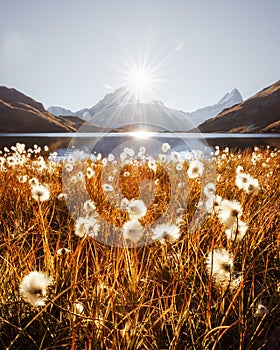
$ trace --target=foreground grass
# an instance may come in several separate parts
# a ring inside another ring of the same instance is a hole
[[[75,234],[75,223],[69,212],[65,201],[58,198],[63,189],[61,182],[62,165],[45,162],[36,151],[21,165],[8,158],[17,150],[7,152],[0,159],[0,298],[0,349],[221,349],[279,349],[280,305],[280,251],[279,209],[280,205],[279,176],[280,152],[268,149],[240,153],[224,152],[216,155],[217,194],[223,198],[239,201],[243,208],[242,220],[248,224],[248,231],[240,242],[226,240],[225,228],[212,210],[201,226],[197,227],[195,232],[190,232],[189,225],[201,193],[201,183],[197,180],[190,181],[190,196],[180,226],[181,237],[175,242],[163,244],[158,241],[139,247],[116,247],[102,244],[88,236],[80,237]],[[235,273],[240,282],[232,289],[231,283],[218,285],[207,270],[205,262],[209,252],[219,248],[225,248],[233,257]],[[24,300],[20,292],[20,284],[28,272],[35,271],[45,271],[52,279],[45,305],[34,307]],[[246,194],[235,186],[235,171],[238,165],[243,166],[245,171],[258,179],[261,189],[255,194]],[[28,180],[34,177],[49,187],[51,198],[41,203],[33,199]],[[102,169],[101,162],[96,168],[95,176],[87,188],[98,209],[105,205],[104,193],[97,191],[98,169]],[[140,197],[136,189],[124,179],[122,185],[128,199]],[[105,213],[121,227],[127,218],[107,209]],[[159,207],[164,205],[168,190],[162,180]],[[148,225],[154,218],[154,213],[148,213],[143,226]],[[152,172],[147,168],[147,179],[156,180]],[[104,225],[99,230],[107,230]],[[60,248],[68,249],[61,253]]]

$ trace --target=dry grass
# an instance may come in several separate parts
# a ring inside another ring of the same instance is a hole
[[[279,206],[280,202],[279,183],[279,168],[280,152],[268,149],[253,152],[221,152],[216,158],[217,194],[227,199],[240,201],[243,208],[242,219],[250,226],[242,242],[228,242],[224,232],[224,228],[214,213],[209,214],[203,224],[193,233],[188,228],[202,187],[194,180],[190,181],[190,197],[180,230],[182,235],[178,241],[164,245],[157,241],[140,247],[124,248],[104,245],[89,237],[79,237],[75,235],[75,224],[64,201],[57,198],[62,190],[60,165],[48,164],[40,167],[36,160],[39,155],[34,155],[23,165],[7,166],[8,153],[1,158],[0,166],[0,349],[154,349],[277,349],[277,329],[280,325],[280,253]],[[226,248],[234,257],[234,271],[242,277],[241,282],[234,290],[228,286],[218,287],[207,272],[205,261],[207,254],[215,248]],[[46,305],[35,308],[25,302],[19,292],[19,286],[24,276],[34,270],[47,272],[54,280],[49,289]],[[97,189],[101,165],[96,166],[96,173],[91,182],[87,182],[87,190],[91,198],[96,204],[99,215],[121,227],[127,219],[127,214],[120,213],[107,202],[103,192]],[[167,177],[158,170],[157,177],[161,186],[158,190],[157,211],[149,209],[142,223],[146,227],[164,211],[170,196]],[[247,172],[259,180],[261,191],[256,195],[245,194],[235,186],[235,168],[241,164]],[[28,182],[20,183],[17,176],[26,174],[30,178],[35,177],[50,188],[51,199],[41,203],[33,200]],[[137,180],[129,184],[124,176],[120,184],[128,199],[140,197]],[[148,168],[142,168],[136,177],[154,181],[155,174]],[[264,305],[268,312],[258,316],[256,310],[258,304]],[[70,249],[70,253],[58,255],[57,250],[62,247]],[[78,312],[77,301],[83,305],[83,313]],[[136,171],[128,167],[125,171]]]

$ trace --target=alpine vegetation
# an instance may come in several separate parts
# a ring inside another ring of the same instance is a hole
[[[227,286],[230,282],[232,276],[233,270],[233,260],[230,254],[227,250],[223,249],[215,249],[209,253],[206,259],[206,266],[208,274],[213,277],[214,280],[217,285],[224,286],[222,287]]]
[[[136,349],[214,349],[249,350],[267,348],[277,349],[280,323],[280,285],[279,281],[280,259],[279,177],[280,151],[269,146],[243,152],[217,146],[209,157],[204,157],[201,150],[179,152],[166,142],[157,146],[158,155],[150,151],[148,142],[143,145],[140,141],[134,145],[128,144],[105,156],[96,153],[93,157],[80,156],[74,152],[61,160],[60,156],[39,145],[29,148],[20,144],[4,149],[0,154],[0,292],[0,348],[12,350],[37,349]]]
[[[248,174],[244,173],[240,168],[237,168],[236,171],[236,176],[235,183],[238,188],[242,190],[247,194],[252,194],[252,193],[256,194],[259,192],[260,188],[258,179],[254,178]]]
[[[31,186],[31,191],[33,199],[39,202],[43,202],[49,200],[50,196],[50,193],[47,187],[40,184],[36,184]]]
[[[219,214],[218,216],[220,220],[226,227],[231,228],[233,225],[237,225],[239,219],[242,213],[242,208],[240,203],[236,200],[231,201],[226,199],[225,199],[221,201]]]
[[[24,300],[30,304],[35,307],[40,306],[44,306],[47,298],[47,288],[51,283],[51,279],[46,274],[42,272],[33,271],[26,275],[23,279],[20,285],[20,292]]]
[[[204,168],[204,167],[203,163],[199,160],[195,160],[191,162],[189,167],[188,170],[188,174],[189,178],[193,179],[194,178],[198,178],[196,177],[202,176]]]
[[[155,227],[152,231],[153,231],[153,240],[160,240],[161,243],[165,244],[165,241],[170,241],[173,243],[179,239],[180,235],[180,230],[178,226],[166,223],[164,224],[160,224]]]

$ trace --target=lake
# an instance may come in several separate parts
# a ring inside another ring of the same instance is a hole
[[[165,132],[161,133],[157,132],[120,132],[118,133],[16,133],[0,133],[0,148],[2,151],[4,147],[10,147],[18,142],[26,144],[26,147],[31,147],[35,144],[42,147],[48,145],[52,152],[70,147],[75,148],[80,148],[87,147],[99,153],[108,153],[117,147],[121,144],[136,144],[141,146],[151,145],[153,148],[153,142],[163,143],[168,142],[174,150],[179,150],[186,145],[191,149],[196,147],[201,148],[199,145],[208,145],[211,147],[218,145],[221,147],[227,147],[242,149],[249,147],[270,145],[270,146],[280,148],[280,134],[238,134],[216,133],[179,133]]]

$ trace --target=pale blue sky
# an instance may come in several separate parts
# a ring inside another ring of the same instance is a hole
[[[108,87],[115,89],[123,84],[123,72],[128,63],[128,55],[134,61],[146,55],[148,64],[152,66],[158,65],[156,72],[160,81],[156,86],[156,91],[149,97],[161,99],[166,105],[188,112],[204,106],[216,103],[224,94],[237,87],[245,99],[280,79],[280,19],[280,0],[237,0],[233,1],[219,0],[133,0],[66,0],[0,0],[0,84],[15,88],[43,103],[45,107],[57,105],[76,110],[94,105],[109,91]]]

